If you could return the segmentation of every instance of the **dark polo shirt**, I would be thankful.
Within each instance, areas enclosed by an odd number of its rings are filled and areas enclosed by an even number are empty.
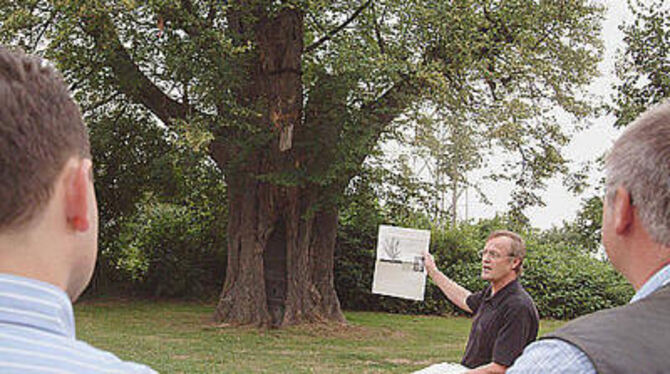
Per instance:
[[[462,363],[466,367],[473,368],[493,362],[509,367],[522,352],[526,345],[534,341],[538,333],[539,317],[537,310],[531,297],[515,279],[491,297],[491,286],[481,291],[472,294],[466,299],[466,303],[474,313],[474,319]]]

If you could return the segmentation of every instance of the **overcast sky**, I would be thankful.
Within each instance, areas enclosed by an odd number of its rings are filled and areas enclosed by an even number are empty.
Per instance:
[[[612,93],[611,86],[616,80],[614,72],[614,67],[617,51],[623,48],[622,34],[617,27],[624,21],[630,21],[632,17],[625,1],[611,0],[602,0],[608,8],[606,18],[603,24],[604,57],[599,66],[601,75],[589,88],[589,92],[608,100]],[[541,194],[547,206],[530,209],[526,212],[530,218],[533,226],[545,229],[553,225],[560,226],[563,220],[572,220],[575,216],[583,196],[574,196],[562,185],[562,177],[550,180],[548,189]],[[592,161],[604,153],[612,144],[620,132],[612,127],[614,120],[613,116],[604,116],[592,120],[591,127],[575,136],[565,151],[565,155],[577,165],[582,162]],[[467,202],[469,218],[488,218],[494,216],[496,212],[506,211],[512,186],[496,183],[483,186],[493,205],[489,206],[479,203],[471,192]],[[459,206],[462,217],[465,213],[466,202],[463,198]],[[595,182],[602,176],[596,170],[590,179]]]

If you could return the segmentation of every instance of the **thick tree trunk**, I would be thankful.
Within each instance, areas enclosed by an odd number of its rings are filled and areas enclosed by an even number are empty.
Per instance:
[[[320,298],[318,305],[319,310],[319,314],[326,319],[341,322],[346,322],[340,308],[340,303],[335,291],[333,270],[334,268],[334,252],[337,232],[338,216],[338,212],[336,208],[327,208],[317,213],[315,219],[314,236],[311,248],[312,270],[312,278]]]
[[[314,213],[309,211],[315,204],[317,186],[312,190],[294,187],[278,187],[249,176],[243,181],[229,183],[230,197],[228,263],[226,278],[215,314],[216,321],[234,324],[251,324],[261,326],[283,326],[311,322],[329,321],[345,322],[334,286],[333,268],[335,239],[337,227],[337,210],[332,208]]]
[[[214,157],[226,173],[229,194],[228,263],[226,278],[215,313],[215,321],[236,324],[252,324],[262,326],[282,326],[317,321],[344,321],[334,287],[333,276],[333,262],[335,238],[337,226],[337,210],[332,208],[314,212],[322,187],[302,181],[294,185],[287,185],[259,178],[259,176],[291,174],[309,161],[308,150],[292,143],[293,131],[301,131],[303,91],[301,74],[302,44],[302,15],[298,10],[284,9],[270,19],[260,14],[251,28],[243,23],[247,18],[239,14],[231,14],[230,24],[238,28],[240,36],[247,35],[244,30],[253,29],[258,60],[252,61],[247,70],[252,82],[240,93],[242,103],[261,103],[262,116],[255,124],[264,131],[269,131],[272,139],[265,145],[246,151],[243,161],[232,167],[227,163],[231,155],[219,155],[214,151]]]
[[[226,277],[221,296],[215,312],[215,321],[239,324],[247,324],[268,325],[271,320],[268,310],[263,263],[263,254],[272,229],[271,218],[261,210],[269,204],[263,202],[270,193],[268,186],[262,186],[256,181],[251,178],[233,180],[229,178],[228,187],[229,191],[228,254]]]

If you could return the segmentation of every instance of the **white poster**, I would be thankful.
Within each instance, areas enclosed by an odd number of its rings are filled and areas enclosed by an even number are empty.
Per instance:
[[[423,253],[429,250],[430,238],[430,231],[405,228],[384,225],[380,225],[379,230],[375,268],[372,289],[373,293],[423,301],[426,278],[426,273],[423,260]]]
[[[413,372],[412,374],[461,374],[466,372],[470,370],[468,368],[456,363],[439,363],[430,366],[421,370]]]

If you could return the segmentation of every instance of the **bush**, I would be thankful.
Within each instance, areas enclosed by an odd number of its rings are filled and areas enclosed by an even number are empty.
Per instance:
[[[120,252],[116,262],[117,268],[125,273],[133,281],[137,291],[155,296],[177,297],[192,296],[208,296],[213,294],[221,287],[225,266],[225,237],[220,238],[221,229],[217,227],[217,219],[207,211],[170,204],[155,203],[144,205],[132,221],[125,224],[121,232],[119,244]]]
[[[377,237],[379,224],[386,224],[417,227],[425,229],[425,219],[419,216],[414,219],[403,218],[401,222],[395,222],[386,219],[380,210],[371,210],[358,203],[341,210],[340,223],[335,254],[335,286],[343,309],[380,311],[415,314],[435,314],[459,312],[446,299],[439,288],[429,281],[427,282],[424,301],[414,301],[380,295],[371,292],[376,256]],[[464,225],[455,230],[432,230],[430,252],[433,253],[440,269],[444,269],[463,285],[480,288],[485,284],[477,277],[466,275],[477,261],[477,252],[487,236],[481,238],[477,227]],[[477,268],[476,275],[480,274]]]
[[[563,245],[544,244],[538,245],[531,240],[525,266],[525,271],[523,277],[523,284],[535,301],[541,316],[562,319],[570,319],[603,309],[625,304],[633,296],[633,288],[606,262],[598,259],[590,253]]]
[[[606,262],[599,259],[583,248],[571,246],[566,242],[550,243],[542,233],[527,230],[522,233],[527,245],[527,256],[521,282],[533,298],[542,318],[570,319],[602,309],[624,304],[632,297],[633,291],[626,281]],[[432,282],[428,280],[424,302],[418,302],[372,294],[371,289],[374,268],[377,228],[382,216],[379,212],[365,219],[350,210],[343,210],[337,245],[335,281],[340,302],[345,309],[368,310],[420,314],[463,313],[457,307],[453,306]],[[445,229],[433,229],[431,235],[431,252],[434,256],[439,269],[452,279],[471,291],[477,291],[487,286],[480,278],[480,260],[477,253],[483,247],[490,232],[507,226],[504,219],[497,218],[493,220],[484,220],[474,224],[462,224],[455,228]]]
[[[198,138],[188,135],[182,136],[156,123],[156,118],[140,107],[125,106],[88,114],[86,122],[91,125],[91,141],[95,168],[96,191],[99,207],[99,246],[100,250],[93,278],[87,291],[88,295],[113,295],[139,291],[160,296],[188,296],[211,297],[220,291],[216,285],[222,283],[225,275],[224,260],[226,241],[226,189],[222,173],[206,152]],[[187,131],[184,124],[180,124],[176,132]],[[189,139],[195,142],[189,143],[183,139]]]
[[[375,251],[378,231],[378,225],[382,223],[383,219],[374,199],[361,198],[353,201],[344,209],[340,210],[339,223],[334,257],[334,276],[336,289],[342,308],[352,310],[379,310],[377,296],[371,294],[372,275],[376,255]]]

